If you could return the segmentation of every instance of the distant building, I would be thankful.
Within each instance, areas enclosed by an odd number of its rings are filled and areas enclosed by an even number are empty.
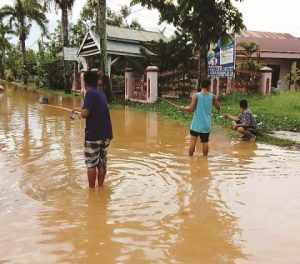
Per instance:
[[[147,55],[156,55],[144,47],[144,45],[153,41],[169,41],[162,32],[155,32],[143,30],[137,30],[107,25],[106,29],[107,35],[108,74],[111,76],[111,66],[115,63],[117,63],[120,58],[135,59],[145,57],[141,52],[142,47]],[[81,69],[81,73],[77,73],[74,79],[73,86],[73,91],[78,92],[84,92],[83,72],[89,70],[94,70],[98,72],[98,88],[101,89],[102,85],[102,71],[99,69],[100,67],[99,55],[101,51],[100,44],[100,38],[94,27],[90,27],[87,32],[76,55],[78,56],[82,65]],[[157,83],[156,86],[156,91],[152,81],[153,77],[152,71],[158,74],[158,69],[154,69],[149,66],[145,71],[145,75],[138,80],[136,76],[132,73],[132,69],[127,69],[127,74],[130,78],[125,80],[124,84],[127,98],[132,97],[132,93],[135,92],[133,87],[136,83],[136,90],[140,90],[140,93],[146,102],[151,102],[158,99],[153,95],[157,94]],[[148,76],[147,82],[144,82],[144,77]],[[130,94],[126,93],[130,90]],[[130,86],[129,83],[129,79],[130,79]]]
[[[115,62],[121,57],[131,57],[135,58],[144,57],[139,50],[143,47],[143,43],[148,43],[152,41],[160,41],[158,40],[168,41],[166,37],[162,33],[142,30],[137,30],[107,25],[106,29],[107,31],[107,47],[109,70],[111,65]],[[93,59],[94,55],[98,56],[100,53],[100,38],[93,28],[90,28],[86,34],[78,51],[77,55],[85,59],[87,63],[83,66],[86,71],[89,67],[89,59]],[[154,55],[151,51],[145,50],[150,55]]]
[[[296,68],[300,68],[300,39],[289,34],[283,33],[260,32],[258,31],[243,31],[236,39],[237,44],[243,42],[253,41],[259,45],[260,49],[260,62],[265,64],[269,67],[273,69],[272,80],[272,87],[276,87],[282,89],[289,89],[289,85],[291,89],[295,89],[295,85],[293,83],[291,86],[285,77],[292,71],[296,72]],[[243,49],[237,46],[237,61],[242,60],[239,51]],[[253,54],[253,58],[256,58],[256,54]]]

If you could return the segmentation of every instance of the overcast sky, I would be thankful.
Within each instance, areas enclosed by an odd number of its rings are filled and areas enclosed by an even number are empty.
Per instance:
[[[242,12],[245,24],[248,30],[266,31],[286,33],[289,33],[300,38],[300,21],[299,16],[300,4],[300,0],[287,0],[283,1],[277,0],[245,0],[241,3],[234,3],[237,8]],[[157,31],[166,28],[165,33],[168,36],[172,35],[173,27],[165,24],[161,25],[158,25],[158,20],[159,16],[157,11],[150,11],[140,6],[131,7],[133,12],[129,19],[137,19],[145,29]],[[76,0],[75,3],[72,14],[70,18],[72,22],[76,22],[79,16],[81,10],[86,1],[87,0]],[[122,5],[130,5],[130,0],[107,0],[108,6],[114,10],[119,11]],[[28,47],[33,46],[40,37],[40,33],[35,24],[26,45]],[[60,14],[55,12],[53,8],[53,12],[48,14],[49,26],[49,30],[53,29],[60,18]],[[0,0],[0,8],[6,4],[11,4],[14,0]]]

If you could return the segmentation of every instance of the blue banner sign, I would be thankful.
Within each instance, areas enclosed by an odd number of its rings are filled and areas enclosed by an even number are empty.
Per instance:
[[[227,44],[223,46],[221,44],[219,40],[216,44],[211,44],[208,53],[207,57],[208,61],[208,75],[211,77],[231,77],[234,75],[235,63],[235,44],[234,40],[230,40]]]

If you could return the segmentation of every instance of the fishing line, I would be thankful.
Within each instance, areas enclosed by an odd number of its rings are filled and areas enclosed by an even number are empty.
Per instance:
[[[80,112],[78,111],[73,110],[68,108],[56,105],[44,104],[42,105],[45,106],[46,106],[55,108],[63,110],[70,112],[71,112],[70,115],[70,119],[74,120],[75,119],[80,117]]]
[[[169,100],[168,100],[164,98],[162,98],[156,95],[151,94],[151,95],[156,97],[161,100],[168,103],[173,106],[177,108],[180,108],[180,105],[174,103]]]

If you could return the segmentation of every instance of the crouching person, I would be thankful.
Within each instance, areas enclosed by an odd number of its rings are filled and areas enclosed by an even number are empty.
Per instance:
[[[248,108],[248,104],[247,100],[241,100],[240,103],[240,112],[241,112],[239,116],[232,116],[228,114],[223,114],[224,117],[232,121],[232,127],[239,132],[242,138],[247,138],[252,142],[256,141],[256,137],[258,132],[258,127],[257,122],[252,112]]]

